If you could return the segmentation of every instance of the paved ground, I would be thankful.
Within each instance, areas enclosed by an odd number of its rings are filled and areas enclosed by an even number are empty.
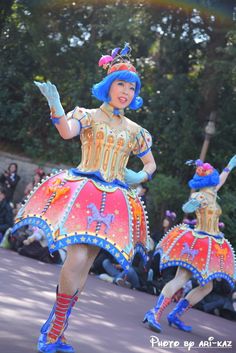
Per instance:
[[[226,351],[236,352],[236,323],[211,315],[193,309],[187,313],[185,321],[195,327],[193,333],[186,333],[168,326],[164,317],[162,321],[163,333],[158,335],[152,332],[141,323],[144,314],[155,302],[155,297],[144,293],[119,287],[90,276],[85,289],[74,311],[70,321],[70,326],[67,332],[67,337],[78,353],[147,353],[188,352],[188,348],[184,347],[184,342],[193,342],[194,346],[189,352],[196,353],[210,352],[208,348],[202,348],[201,341],[208,341],[208,337],[214,337],[214,341],[232,341],[232,347]],[[0,326],[0,353],[35,353],[38,334],[41,325],[47,317],[54,300],[54,291],[61,266],[44,264],[32,259],[25,258],[10,250],[0,249],[0,311],[1,315]],[[157,340],[163,344],[167,341],[176,341],[179,346],[174,348],[158,347]],[[224,352],[226,348],[216,348],[216,343],[212,343],[213,353]],[[149,341],[153,335],[153,347]]]

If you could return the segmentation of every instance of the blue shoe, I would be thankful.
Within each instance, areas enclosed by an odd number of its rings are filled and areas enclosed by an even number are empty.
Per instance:
[[[43,353],[75,353],[75,351],[73,347],[71,345],[67,344],[65,340],[60,338],[55,342],[53,343],[47,342],[47,334],[41,334],[38,341],[38,347],[37,345],[38,351],[38,352]]]
[[[162,332],[161,331],[161,327],[160,323],[156,320],[154,312],[150,311],[146,319],[148,323],[149,328],[154,331],[158,333]]]
[[[167,298],[162,294],[161,294],[158,299],[155,307],[147,312],[144,317],[143,322],[144,323],[148,323],[149,328],[158,333],[162,332],[161,331],[161,326],[159,322],[160,319],[163,311],[170,303],[171,302],[171,298]]]
[[[149,318],[150,317],[155,313],[154,309],[155,308],[151,309],[148,311],[146,313],[142,322],[144,323],[148,322]]]
[[[66,342],[64,335],[64,331],[67,329],[69,317],[71,313],[72,308],[78,299],[77,295],[77,291],[73,296],[65,295],[67,294],[58,293],[58,286],[57,288],[56,296],[56,301],[51,311],[47,320],[41,328],[41,334],[38,341],[38,351],[41,353],[75,353],[74,348]],[[64,321],[60,331],[59,336],[54,334],[55,338],[54,342],[50,342],[47,337],[47,336],[56,318],[56,310],[58,307],[58,311],[65,311],[65,305],[67,310],[65,313],[65,316],[63,320]],[[61,302],[61,297],[65,301]]]
[[[39,337],[38,344],[37,346],[38,352],[43,353],[56,353],[57,351],[57,344],[56,342],[54,343],[47,342],[47,335],[45,334],[41,334]]]
[[[181,330],[188,332],[190,332],[192,331],[192,327],[184,324],[184,322],[180,320],[180,318],[186,310],[190,308],[190,305],[188,300],[184,298],[178,302],[176,306],[171,313],[170,312],[167,318],[169,325],[174,325]]]
[[[67,344],[66,340],[61,338],[60,337],[57,343],[57,353],[75,353],[75,350],[74,349],[71,345]]]

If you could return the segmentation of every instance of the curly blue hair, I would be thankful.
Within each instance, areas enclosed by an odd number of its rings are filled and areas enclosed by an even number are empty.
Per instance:
[[[192,189],[200,189],[206,187],[212,187],[218,185],[220,180],[219,176],[219,172],[215,169],[214,170],[211,174],[204,176],[199,176],[196,172],[192,179],[188,182],[189,187]]]
[[[103,80],[96,84],[92,87],[92,92],[93,96],[97,98],[99,100],[106,103],[109,103],[111,99],[109,95],[110,87],[112,83],[116,80],[122,80],[127,82],[131,82],[136,84],[134,97],[132,101],[129,106],[130,109],[136,110],[140,108],[143,104],[143,100],[139,95],[141,87],[141,82],[139,77],[136,73],[126,70],[121,70],[112,73],[106,76]]]

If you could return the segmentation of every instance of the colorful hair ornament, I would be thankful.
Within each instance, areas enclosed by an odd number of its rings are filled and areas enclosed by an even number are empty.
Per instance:
[[[111,53],[112,58],[114,59],[119,52],[120,48],[118,47],[116,48],[114,48]]]
[[[98,64],[100,68],[101,66],[105,69],[108,69],[107,73],[108,75],[114,72],[119,71],[129,71],[135,73],[137,73],[135,67],[131,64],[130,59],[131,48],[129,45],[129,43],[125,43],[125,45],[121,52],[119,47],[114,48],[111,52],[111,55],[103,55],[100,59]]]
[[[184,163],[189,166],[193,165],[197,167],[196,170],[196,174],[200,176],[204,176],[209,175],[213,173],[214,169],[209,163],[205,163],[200,159],[196,159],[198,160],[189,160]]]
[[[195,162],[195,160],[187,160],[185,163],[185,165],[192,166],[192,165],[196,165]]]
[[[195,162],[195,165],[198,167],[203,165],[204,164],[202,160],[201,159],[197,159]]]
[[[197,160],[190,160],[185,163],[186,164],[190,166],[190,165],[194,165],[197,167],[195,173],[194,177],[190,180],[188,184],[190,188],[195,189],[200,189],[206,187],[212,187],[218,185],[219,181],[219,174],[217,170],[210,164],[209,163],[205,163],[201,160],[199,159]]]
[[[125,43],[125,45],[123,49],[121,50],[120,54],[121,56],[125,56],[131,52],[131,46],[130,48],[129,43]]]
[[[109,55],[103,55],[100,59],[98,64],[100,68],[102,65],[105,70],[107,68],[109,63],[113,61],[113,57]]]
[[[194,165],[192,166],[198,166],[196,167],[201,166],[203,165],[203,161],[199,159],[195,160],[188,160],[184,163],[189,166],[190,166]]]
[[[213,173],[214,169],[209,163],[204,163],[199,166],[198,166],[196,170],[196,174],[200,176],[204,176],[209,175]]]

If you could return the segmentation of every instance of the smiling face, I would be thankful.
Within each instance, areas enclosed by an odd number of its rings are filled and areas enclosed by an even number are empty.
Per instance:
[[[129,106],[132,101],[134,97],[135,91],[135,83],[123,81],[124,80],[115,80],[111,85],[109,93],[110,99],[112,100],[108,103],[114,107],[114,108],[123,109]]]

